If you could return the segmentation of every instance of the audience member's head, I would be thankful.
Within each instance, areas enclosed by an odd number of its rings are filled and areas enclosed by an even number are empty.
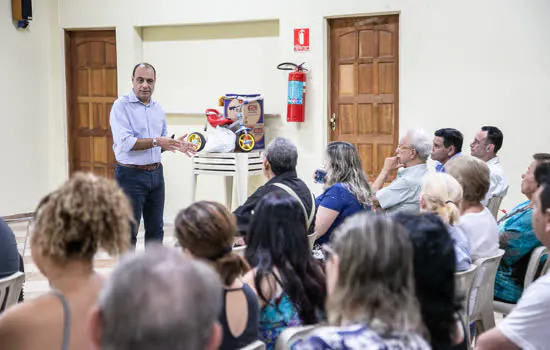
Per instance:
[[[396,213],[394,217],[408,232],[413,248],[415,290],[420,304],[423,320],[430,334],[431,342],[434,349],[451,348],[459,334],[456,321],[456,313],[460,310],[460,306],[455,295],[455,288],[454,277],[456,266],[454,243],[445,225],[437,215],[428,214]]]
[[[463,192],[461,185],[454,177],[446,173],[431,173],[425,176],[420,197],[420,204],[421,210],[438,214],[443,221],[449,225],[456,225],[460,216],[460,210],[462,202]]]
[[[480,203],[485,197],[490,185],[490,173],[487,164],[479,159],[472,156],[462,156],[451,159],[446,165],[446,172],[458,180],[463,190],[463,201],[470,203]]]
[[[550,163],[546,162],[542,162],[535,170],[535,178],[538,185],[539,186],[533,197],[533,204],[534,202],[532,220],[533,228],[538,238],[546,247],[550,247]]]
[[[296,169],[298,154],[296,146],[288,139],[280,137],[277,137],[268,144],[264,154],[264,175],[269,178],[291,171],[295,171]]]
[[[530,200],[538,187],[537,183],[535,179],[535,168],[542,163],[546,162],[550,162],[550,154],[544,153],[538,153],[533,155],[533,160],[529,166],[527,170],[522,176],[521,188],[521,192]]]
[[[473,141],[470,146],[471,150],[471,155],[480,159],[484,161],[487,161],[495,157],[497,153],[502,146],[503,140],[503,134],[499,128],[492,126],[483,126],[479,132],[476,135]]]
[[[422,326],[418,304],[415,297],[412,262],[413,258],[412,247],[405,230],[390,217],[381,214],[359,213],[346,219],[333,235],[330,247],[324,247],[326,256],[327,289],[329,294],[327,305],[328,318],[332,324],[357,323],[365,324],[379,333],[422,332]]]
[[[423,129],[411,129],[401,139],[398,147],[396,150],[397,155],[400,164],[402,164],[406,167],[423,163],[425,163],[431,154],[433,144],[430,136]]]
[[[91,322],[92,341],[96,349],[109,350],[160,350],[183,349],[188,350],[217,349],[221,341],[221,328],[217,321],[222,305],[222,286],[218,276],[213,269],[204,263],[186,256],[176,249],[159,246],[140,254],[127,255],[117,266],[100,294],[97,307],[92,313]]]
[[[441,163],[444,164],[455,155],[462,152],[463,138],[463,134],[459,131],[455,129],[451,128],[445,128],[437,130],[434,134],[433,147],[431,155],[432,159]]]
[[[65,268],[71,263],[91,265],[95,254],[100,247],[112,255],[123,253],[130,245],[129,226],[133,216],[130,204],[126,196],[114,181],[87,173],[77,173],[62,186],[42,199],[37,209],[35,220],[33,224],[31,242],[33,259],[42,272],[47,276],[51,268]]]
[[[298,200],[283,191],[275,191],[264,196],[256,205],[249,231],[246,236],[247,247],[245,255],[248,262],[257,269],[255,276],[255,283],[259,298],[268,304],[270,298],[263,294],[260,284],[265,278],[273,276],[275,269],[280,274],[283,289],[297,308],[300,318],[306,324],[318,323],[317,310],[324,307],[326,293],[324,276],[320,267],[311,254],[306,229],[306,223],[303,210]]]
[[[236,278],[248,271],[249,267],[245,260],[237,254],[233,253],[232,248],[237,229],[235,216],[223,205],[215,202],[201,201],[192,204],[178,213],[175,222],[175,232],[178,242],[184,250],[188,252],[195,257],[203,259],[214,265],[221,277],[224,284],[228,286],[232,284]]]
[[[339,141],[329,143],[326,150],[325,163],[327,174],[326,186],[328,187],[338,183],[343,183],[349,186],[350,191],[355,195],[360,203],[367,205],[371,205],[371,195],[372,191],[368,182],[367,177],[363,169],[359,153],[355,146],[350,143]]]

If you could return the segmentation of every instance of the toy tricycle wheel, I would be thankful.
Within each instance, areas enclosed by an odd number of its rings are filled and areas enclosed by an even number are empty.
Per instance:
[[[241,134],[237,136],[236,142],[236,146],[240,151],[244,152],[248,152],[252,151],[255,145],[255,140],[253,136],[251,134],[247,133],[241,133]]]
[[[195,148],[197,152],[201,151],[205,147],[206,143],[206,139],[205,138],[202,134],[197,132],[192,132],[194,133],[190,133],[187,137],[187,141],[195,145]]]

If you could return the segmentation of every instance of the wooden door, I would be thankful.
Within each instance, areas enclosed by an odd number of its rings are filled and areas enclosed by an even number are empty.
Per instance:
[[[110,178],[114,178],[115,157],[112,149],[113,141],[109,121],[110,110],[117,97],[117,72],[116,41],[115,31],[66,31],[66,41],[67,63],[66,69],[67,77],[69,163],[70,175],[77,171],[87,171]]]
[[[357,147],[361,156],[364,169],[372,183],[382,168],[385,158],[394,154],[398,141],[398,15],[336,19],[329,21],[330,48],[329,57],[330,65],[329,140],[350,142]]]

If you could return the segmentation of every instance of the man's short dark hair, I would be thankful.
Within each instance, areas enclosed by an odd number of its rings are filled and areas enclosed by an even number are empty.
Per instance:
[[[550,208],[550,162],[543,162],[538,165],[535,170],[535,178],[538,185],[543,187],[541,193],[540,191],[540,195],[541,211],[544,212]]]
[[[494,146],[494,152],[495,154],[499,151],[502,146],[503,140],[503,135],[502,131],[498,128],[494,126],[484,126],[480,129],[487,132],[487,140],[489,144],[493,144]]]
[[[271,141],[265,152],[265,156],[271,167],[271,169],[276,176],[288,171],[295,171],[296,168],[298,155],[296,146],[289,140],[285,138],[278,137]]]
[[[144,67],[150,69],[152,69],[154,73],[154,77],[156,78],[156,70],[153,65],[150,64],[145,62],[141,62],[134,66],[132,74],[132,77],[135,77],[135,73],[138,67]]]
[[[459,131],[453,128],[443,128],[435,131],[434,136],[443,138],[443,143],[445,148],[449,148],[450,146],[454,146],[455,150],[455,154],[462,152],[463,138],[463,134]]]
[[[533,159],[539,162],[550,162],[550,154],[546,153],[537,153],[533,155]]]

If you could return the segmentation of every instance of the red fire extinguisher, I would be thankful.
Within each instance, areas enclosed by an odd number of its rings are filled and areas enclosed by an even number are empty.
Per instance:
[[[304,122],[305,118],[306,88],[307,69],[303,67],[304,63],[298,65],[286,62],[278,65],[277,68],[281,70],[293,70],[289,73],[288,82],[287,118],[287,122]]]

